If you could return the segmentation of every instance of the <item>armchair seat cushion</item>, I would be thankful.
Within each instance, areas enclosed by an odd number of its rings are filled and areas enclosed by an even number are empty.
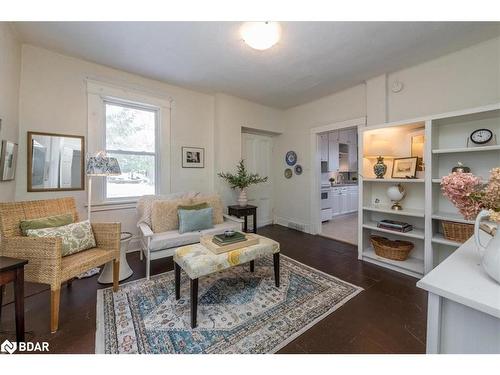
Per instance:
[[[72,254],[62,258],[61,271],[61,280],[65,281],[74,277],[88,270],[104,264],[116,258],[114,252],[101,248],[93,248],[87,250]]]

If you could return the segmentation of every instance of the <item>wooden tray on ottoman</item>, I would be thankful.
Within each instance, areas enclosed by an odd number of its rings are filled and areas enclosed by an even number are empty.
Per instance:
[[[215,254],[220,254],[242,248],[258,244],[259,242],[259,238],[252,234],[248,233],[244,235],[248,238],[244,241],[239,242],[222,246],[216,244],[212,241],[213,235],[200,236],[200,243]]]

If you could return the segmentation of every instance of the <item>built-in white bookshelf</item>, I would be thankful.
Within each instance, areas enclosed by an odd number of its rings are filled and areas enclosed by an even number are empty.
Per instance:
[[[500,103],[477,108],[412,120],[367,127],[360,132],[359,160],[363,160],[360,179],[359,205],[361,209],[359,218],[358,255],[359,259],[410,275],[420,277],[434,268],[462,244],[444,238],[442,227],[442,221],[451,221],[469,224],[474,223],[462,217],[457,210],[442,194],[440,183],[442,177],[448,175],[453,167],[459,162],[471,168],[471,172],[487,181],[491,168],[500,167]],[[393,157],[410,157],[410,137],[417,132],[423,132],[425,136],[424,158],[425,172],[419,174],[416,179],[392,179],[391,174],[393,158],[386,158],[385,162],[389,168],[384,179],[376,179],[372,170],[375,160],[364,158],[365,143],[376,134],[389,140],[394,139],[391,144],[396,146]],[[370,235],[379,235],[392,239],[399,239],[413,242],[415,247],[406,261],[395,261],[377,256],[370,242]],[[402,183],[408,194],[402,202],[403,210],[395,211],[391,209],[391,203],[386,195],[387,187]],[[499,138],[485,145],[479,146],[467,141],[472,131],[483,128],[491,129]],[[377,227],[377,222],[383,219],[403,221],[412,224],[415,229],[406,233],[395,232]]]

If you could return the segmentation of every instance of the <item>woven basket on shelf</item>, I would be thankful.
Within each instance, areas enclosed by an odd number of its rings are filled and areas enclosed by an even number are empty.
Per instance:
[[[474,231],[474,224],[469,224],[461,223],[450,221],[442,221],[443,234],[445,239],[462,243],[469,239],[473,235]]]
[[[403,261],[407,259],[411,251],[414,247],[413,243],[408,241],[394,240],[390,240],[384,237],[378,236],[371,236],[370,239],[371,242],[376,254],[379,256],[393,260]]]

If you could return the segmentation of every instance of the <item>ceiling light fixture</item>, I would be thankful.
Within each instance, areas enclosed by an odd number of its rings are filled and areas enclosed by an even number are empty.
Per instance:
[[[249,46],[255,49],[260,50],[265,50],[270,48],[278,42],[281,36],[281,28],[279,22],[245,22],[242,26],[240,31],[243,39]]]

